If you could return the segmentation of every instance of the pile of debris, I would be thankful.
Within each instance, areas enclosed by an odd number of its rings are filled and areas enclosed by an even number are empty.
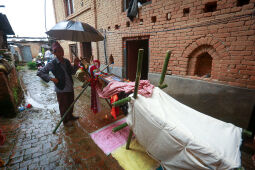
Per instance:
[[[0,50],[0,109],[1,107],[0,116],[4,116],[11,117],[15,116],[17,112],[17,107],[20,102],[20,96],[22,96],[22,92],[18,79],[17,73],[15,67],[13,55],[8,51],[5,48],[4,50]]]

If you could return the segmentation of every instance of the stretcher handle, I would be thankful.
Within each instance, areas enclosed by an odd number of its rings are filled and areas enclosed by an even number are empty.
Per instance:
[[[249,137],[252,137],[252,132],[245,129],[242,129],[242,135]]]
[[[134,96],[133,96],[136,100],[137,96],[138,90],[140,78],[141,77],[141,73],[142,63],[143,59],[144,49],[139,49],[138,56],[137,69],[136,74],[135,87],[134,92]]]
[[[172,52],[168,50],[166,54],[166,55],[162,71],[158,87],[162,89],[167,87],[167,84],[163,84],[165,77],[165,76],[167,69],[171,53]]]
[[[120,125],[112,129],[114,130],[111,131],[116,132],[126,127],[127,126],[129,125],[126,123],[124,123]]]
[[[138,90],[141,74],[142,63],[144,51],[144,49],[139,49],[138,54],[138,59],[137,66],[136,77],[135,84],[134,94],[133,96],[135,100],[137,97]],[[131,97],[126,97],[128,98],[125,98],[121,100],[114,103],[113,104],[114,106],[118,106],[126,103],[130,101],[131,99]],[[130,144],[133,133],[134,132],[130,129],[129,135],[127,140],[126,149],[129,149]],[[123,128],[127,126],[127,123],[125,123],[119,126],[112,130],[115,132],[116,132]]]
[[[115,107],[117,107],[129,102],[130,100],[131,102],[131,97],[128,97],[124,98],[113,103],[112,105]]]
[[[141,74],[142,63],[144,51],[144,49],[139,49],[138,54],[138,59],[137,66],[136,77],[135,84],[134,93],[133,97],[136,99],[137,98],[138,90]],[[130,101],[132,99],[129,97],[127,97],[123,99],[118,101],[114,102],[112,105],[116,107],[124,104]]]

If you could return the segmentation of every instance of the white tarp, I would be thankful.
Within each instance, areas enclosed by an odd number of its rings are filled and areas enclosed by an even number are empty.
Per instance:
[[[177,170],[184,169],[229,169],[236,168],[241,166],[241,161],[240,146],[242,141],[241,136],[242,129],[237,127],[232,124],[221,121],[199,112],[179,102],[158,88],[154,87],[152,98],[146,98],[140,95],[139,94],[137,100],[132,100],[129,104],[129,113],[127,119],[127,123],[133,130],[140,144],[144,146],[149,154],[155,159],[158,160],[165,169]]]

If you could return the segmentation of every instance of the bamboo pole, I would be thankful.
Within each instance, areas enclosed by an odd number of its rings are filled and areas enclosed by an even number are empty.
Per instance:
[[[141,73],[142,63],[143,59],[144,49],[139,49],[138,56],[137,68],[136,77],[135,83],[134,96],[133,96],[136,100],[137,96],[138,90],[140,78],[141,77]]]
[[[144,50],[143,49],[139,49],[138,56],[137,68],[136,75],[135,86],[134,93],[133,97],[136,99],[138,94],[138,90],[141,74],[142,63]],[[113,103],[113,106],[119,106],[128,102],[131,100],[131,97],[127,97],[123,99]],[[130,130],[126,146],[126,149],[129,149],[130,144],[133,133],[133,132],[130,128]],[[122,129],[127,126],[129,125],[127,123],[123,123],[125,124],[122,124],[118,126],[113,129],[113,132],[116,132]]]
[[[252,132],[249,131],[245,129],[242,129],[242,135],[249,137],[252,137]]]
[[[165,84],[163,84],[165,77],[166,72],[170,57],[171,53],[171,51],[167,51],[164,63],[162,70],[162,71],[158,87],[162,89],[167,87],[167,85]]]
[[[113,103],[112,105],[115,107],[117,107],[126,103],[130,101],[131,99],[131,97],[128,97],[124,98]]]
[[[69,107],[65,113],[64,114],[60,121],[59,121],[57,125],[53,131],[53,134],[55,134],[60,125],[63,121],[67,114],[76,102],[80,97],[84,91],[85,91],[89,84],[89,82],[83,85],[83,90],[81,92],[76,98],[73,102]]]
[[[112,129],[114,130],[111,131],[116,132],[126,127],[127,126],[129,125],[126,123],[124,123],[120,125]]]
[[[133,96],[136,100],[137,96],[138,90],[140,78],[141,77],[141,73],[142,63],[144,50],[143,49],[139,49],[138,56],[137,68],[136,75],[135,85],[134,94]],[[125,98],[120,100],[113,103],[112,105],[116,107],[124,104],[130,101],[131,99],[131,97],[127,97]],[[117,132],[117,131],[122,129],[121,127],[125,124],[124,122],[124,124],[117,126],[115,130],[112,131],[116,132]]]
[[[108,99],[105,99],[106,103],[108,104],[111,109],[112,107],[112,106],[110,102],[109,103]]]
[[[130,130],[127,142],[126,147],[127,151],[129,148],[130,144],[133,133],[133,132],[130,128]]]
[[[144,49],[139,49],[138,56],[137,68],[136,77],[135,85],[134,94],[134,99],[138,98],[137,97],[138,90],[140,78],[141,76],[141,72],[143,57]],[[133,132],[130,128],[130,130],[126,146],[126,149],[129,149],[130,144],[133,133]]]
[[[164,84],[162,85],[157,86],[161,89],[163,89],[169,86],[166,84]]]
[[[143,57],[144,49],[139,49],[138,56],[137,68],[136,75],[135,86],[134,93],[133,97],[136,99],[137,98],[138,90],[141,74],[142,63]],[[120,100],[113,103],[112,105],[116,107],[117,106],[123,105],[124,104],[130,101],[131,99],[130,97],[126,97],[126,98]]]

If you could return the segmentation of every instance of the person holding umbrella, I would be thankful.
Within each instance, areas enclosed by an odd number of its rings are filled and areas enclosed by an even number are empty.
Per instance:
[[[72,75],[75,74],[75,73],[78,68],[79,63],[79,59],[76,57],[74,61],[74,65],[72,66],[69,60],[64,58],[64,51],[62,47],[58,42],[54,42],[52,45],[52,49],[53,53],[56,57],[44,67],[38,70],[37,75],[41,78],[46,82],[52,81],[55,85],[55,89],[59,106],[60,113],[62,117],[74,100],[74,95],[73,82]],[[65,126],[71,126],[72,124],[71,120],[76,120],[80,118],[78,117],[73,116],[73,109],[72,107],[65,118],[64,118],[63,122]],[[51,71],[55,77],[50,77],[49,72]]]

